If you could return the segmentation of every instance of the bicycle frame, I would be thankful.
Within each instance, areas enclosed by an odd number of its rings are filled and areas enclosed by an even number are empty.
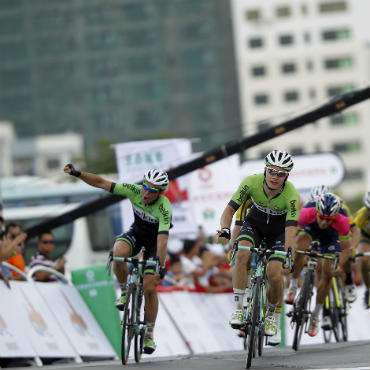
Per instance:
[[[143,291],[144,269],[148,267],[153,266],[156,273],[159,271],[159,259],[139,259],[135,257],[111,257],[111,261],[123,262],[130,263],[133,268],[131,273],[127,281],[127,293],[125,306],[121,323],[122,327],[122,343],[121,348],[122,360],[122,364],[126,364],[128,360],[132,340],[135,336],[135,361],[139,363],[143,350],[143,342],[146,329],[146,323],[144,319],[140,319],[142,302],[144,293]],[[144,253],[144,248],[142,250]]]
[[[256,339],[258,338],[258,351],[259,355],[262,355],[263,337],[265,336],[264,331],[265,309],[265,297],[264,293],[266,285],[266,274],[267,256],[271,254],[281,255],[285,257],[290,256],[290,252],[277,251],[272,249],[248,247],[244,246],[238,246],[238,250],[249,251],[257,254],[257,258],[256,267],[251,282],[251,293],[249,301],[247,305],[243,310],[243,321],[242,330],[249,336],[248,341],[248,353],[246,363],[246,368],[250,368],[252,358],[255,354]]]

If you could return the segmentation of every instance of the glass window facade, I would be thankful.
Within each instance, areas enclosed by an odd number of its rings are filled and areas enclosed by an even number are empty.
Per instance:
[[[294,43],[294,39],[293,35],[289,34],[285,34],[287,35],[283,35],[279,36],[279,44],[283,46],[293,45],[292,44]]]
[[[251,75],[255,77],[260,77],[265,76],[267,72],[266,67],[261,65],[262,66],[255,66],[251,68]]]
[[[171,137],[200,137],[199,142],[194,145],[194,150],[205,150],[241,135],[241,122],[235,66],[230,8],[228,2],[221,0],[112,0],[108,2],[55,0],[32,2],[25,0],[2,0],[0,4],[0,74],[1,78],[0,103],[0,119],[14,122],[17,135],[23,137],[72,131],[83,134],[88,151],[93,153],[95,144],[100,137],[109,137],[115,142],[149,139],[166,134]]]
[[[284,74],[291,74],[296,72],[296,64],[294,63],[285,63],[281,65],[281,72]]]
[[[264,40],[261,38],[257,37],[255,38],[251,38],[248,40],[248,44],[249,48],[253,49],[262,48],[264,45]]]
[[[321,37],[323,41],[329,41],[346,40],[350,38],[351,36],[350,30],[346,28],[342,28],[344,29],[336,29],[323,31],[321,34]]]

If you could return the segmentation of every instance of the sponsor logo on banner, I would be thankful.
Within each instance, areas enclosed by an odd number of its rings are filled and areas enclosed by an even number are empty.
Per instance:
[[[203,211],[203,218],[206,219],[214,219],[215,217],[215,210],[211,209],[208,208]]]

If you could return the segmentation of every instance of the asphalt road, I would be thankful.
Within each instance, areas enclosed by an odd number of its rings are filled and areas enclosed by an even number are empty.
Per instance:
[[[363,341],[359,342],[335,343],[318,345],[304,346],[297,353],[290,348],[274,348],[266,347],[262,357],[255,358],[252,363],[251,369],[277,370],[284,369],[300,369],[304,370],[313,369],[351,369],[362,370],[369,369],[370,359],[370,341]],[[225,352],[223,353],[201,355],[190,357],[152,358],[145,358],[139,363],[130,362],[127,365],[123,366],[120,361],[96,361],[80,364],[67,363],[69,364],[55,363],[44,367],[44,369],[56,370],[75,369],[108,370],[126,369],[165,370],[241,370],[245,368],[245,352]],[[29,366],[23,369],[31,369]]]

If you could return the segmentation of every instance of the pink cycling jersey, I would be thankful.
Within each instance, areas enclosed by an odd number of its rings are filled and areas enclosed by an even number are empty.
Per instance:
[[[340,236],[348,236],[350,232],[350,223],[348,217],[340,213],[338,213],[330,227],[331,227],[338,231]],[[306,207],[308,208],[303,207],[300,211],[299,221],[297,226],[302,229],[305,225],[310,224],[316,222],[316,215],[317,215],[315,207]]]

